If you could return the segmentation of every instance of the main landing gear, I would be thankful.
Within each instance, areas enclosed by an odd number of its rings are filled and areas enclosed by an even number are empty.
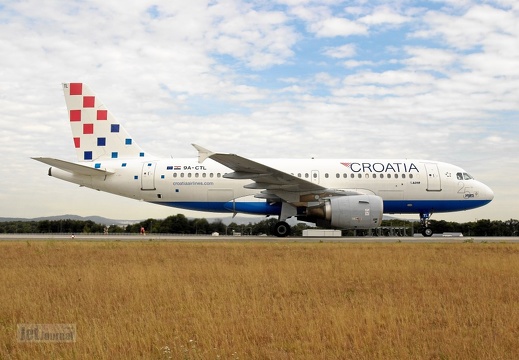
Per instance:
[[[420,213],[420,216],[421,232],[424,237],[430,237],[433,235],[433,231],[429,226],[429,219],[431,215],[430,213]]]
[[[273,227],[274,236],[275,235],[278,237],[285,237],[289,236],[291,232],[291,228],[289,224],[284,221],[278,221]]]

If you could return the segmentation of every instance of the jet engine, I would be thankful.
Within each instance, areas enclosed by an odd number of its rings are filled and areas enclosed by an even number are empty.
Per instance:
[[[306,210],[306,216],[302,217],[297,216],[299,219],[314,222],[321,226],[332,227],[342,229],[369,229],[378,227],[381,223],[383,215],[383,201],[381,197],[374,195],[352,195],[348,196],[337,196],[328,198],[319,204],[314,206],[309,206]]]

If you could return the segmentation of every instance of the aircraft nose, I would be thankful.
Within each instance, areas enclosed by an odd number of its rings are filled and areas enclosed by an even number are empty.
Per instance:
[[[492,201],[494,197],[494,192],[486,185],[482,183],[480,183],[479,189],[479,195],[481,199],[485,200]]]

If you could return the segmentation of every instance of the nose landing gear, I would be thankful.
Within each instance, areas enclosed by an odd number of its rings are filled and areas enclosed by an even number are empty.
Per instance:
[[[420,218],[421,232],[424,237],[430,237],[433,235],[433,231],[429,226],[429,219],[431,215],[430,213],[420,213]]]

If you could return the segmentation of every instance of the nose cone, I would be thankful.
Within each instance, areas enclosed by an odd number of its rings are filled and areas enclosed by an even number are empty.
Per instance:
[[[478,189],[479,195],[478,193],[479,197],[480,200],[484,200],[488,203],[492,201],[494,197],[494,192],[486,185],[482,183],[479,183]]]

